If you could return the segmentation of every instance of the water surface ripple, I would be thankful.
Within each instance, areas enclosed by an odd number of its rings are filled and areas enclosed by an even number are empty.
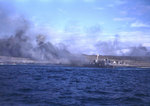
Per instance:
[[[30,65],[2,65],[0,68],[0,106],[7,106],[11,105],[18,106],[56,106],[65,105],[63,106],[69,105],[74,106],[72,105],[79,106],[89,106],[110,105],[137,105],[135,106],[142,105],[146,105],[146,106],[150,105],[150,69],[130,68],[94,68],[74,67],[52,66]]]

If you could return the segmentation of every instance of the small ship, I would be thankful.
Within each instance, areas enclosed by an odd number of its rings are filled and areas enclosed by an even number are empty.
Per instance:
[[[91,67],[96,67],[109,68],[118,67],[123,66],[127,66],[128,64],[126,62],[122,61],[112,60],[111,58],[111,60],[107,58],[103,59],[99,59],[99,54],[95,57],[97,58],[93,60],[89,63],[90,64],[86,66]]]

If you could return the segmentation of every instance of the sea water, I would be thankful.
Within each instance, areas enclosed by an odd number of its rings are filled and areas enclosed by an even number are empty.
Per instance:
[[[0,68],[0,106],[58,106],[64,106],[68,105],[73,106],[90,106],[113,105],[146,105],[146,106],[150,105],[150,69],[136,68],[97,68],[75,67],[54,66],[38,65],[2,65]]]

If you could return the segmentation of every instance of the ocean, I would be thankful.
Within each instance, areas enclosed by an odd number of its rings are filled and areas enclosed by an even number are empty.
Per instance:
[[[107,105],[111,106],[117,105],[122,106],[131,105],[140,106],[138,105],[150,106],[150,69],[146,68],[97,68],[77,67],[73,67],[49,65],[1,65],[0,68],[0,106],[98,106]]]

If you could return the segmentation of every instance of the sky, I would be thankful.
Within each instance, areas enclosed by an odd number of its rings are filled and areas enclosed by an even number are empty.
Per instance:
[[[10,9],[15,8],[15,13],[20,14],[25,17],[33,23],[35,27],[38,27],[39,31],[45,31],[48,39],[53,43],[62,43],[67,46],[68,49],[75,52],[79,52],[91,54],[101,53],[101,50],[96,46],[100,44],[99,42],[105,42],[110,43],[108,42],[119,40],[120,44],[125,44],[130,43],[131,46],[136,46],[141,45],[150,48],[150,0],[0,0],[0,3],[5,7]],[[125,46],[122,50],[126,51]],[[104,52],[101,54],[105,54]]]

